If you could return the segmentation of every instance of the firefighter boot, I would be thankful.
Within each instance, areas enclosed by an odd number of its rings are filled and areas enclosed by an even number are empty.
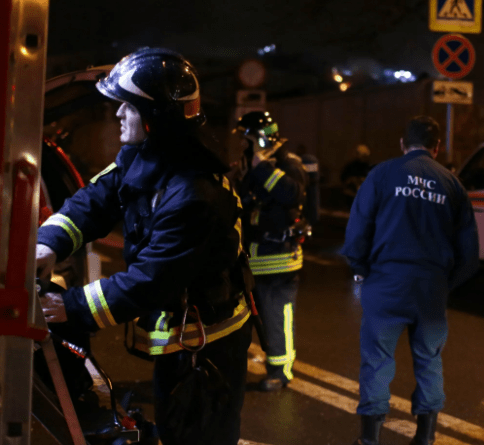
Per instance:
[[[379,445],[380,430],[385,420],[385,414],[378,415],[361,415],[361,437],[355,441],[353,445]]]
[[[416,433],[414,437],[410,443],[410,445],[432,445],[435,440],[435,434],[436,430],[437,422],[438,411],[432,411],[426,414],[419,414],[417,417],[417,429]]]

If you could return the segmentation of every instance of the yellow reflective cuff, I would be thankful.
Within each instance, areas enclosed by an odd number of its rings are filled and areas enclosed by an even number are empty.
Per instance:
[[[293,351],[293,354],[288,354],[281,356],[267,356],[266,358],[268,363],[275,366],[280,365],[291,363],[295,362],[295,351]]]
[[[281,170],[276,168],[272,174],[269,177],[264,184],[264,188],[270,193],[280,179],[285,175],[285,172]]]
[[[116,325],[117,324],[112,315],[104,296],[100,282],[100,279],[83,287],[84,293],[91,312],[96,322],[100,328],[103,328]]]
[[[83,234],[70,218],[66,216],[59,213],[56,213],[47,219],[42,225],[42,227],[49,226],[49,225],[58,226],[64,229],[73,242],[73,250],[71,254],[73,253],[81,247],[83,243]]]
[[[105,314],[110,322],[111,326],[115,326],[117,324],[112,315],[109,307],[104,296],[101,285],[100,280],[98,280],[94,282],[94,283],[97,293],[99,300],[100,301]]]
[[[83,289],[88,304],[91,312],[98,326],[102,329],[106,327],[104,323],[102,321],[99,315],[97,310],[96,305],[90,292],[89,285],[85,285]]]
[[[91,183],[95,183],[100,177],[105,175],[107,174],[115,168],[117,167],[116,163],[114,162],[109,165],[103,170],[92,178],[90,180]]]

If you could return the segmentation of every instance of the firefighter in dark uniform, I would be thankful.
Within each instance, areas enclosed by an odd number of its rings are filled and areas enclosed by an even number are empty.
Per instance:
[[[55,262],[63,260],[83,244],[108,235],[118,221],[124,221],[124,256],[128,269],[81,287],[73,287],[60,294],[49,292],[43,300],[43,309],[48,322],[66,322],[82,331],[95,331],[140,317],[138,324],[145,330],[150,353],[155,356],[154,386],[156,423],[163,444],[238,444],[240,429],[240,412],[242,407],[247,366],[247,350],[251,342],[250,311],[243,295],[250,289],[250,273],[241,240],[241,202],[222,173],[228,169],[208,148],[208,138],[202,135],[204,116],[200,106],[199,84],[193,66],[179,54],[161,48],[144,48],[122,59],[96,87],[103,94],[122,103],[116,115],[121,119],[121,140],[124,144],[114,162],[64,204],[62,208],[42,225],[38,232],[37,263],[40,277],[48,276]],[[181,426],[173,422],[174,402],[171,393],[192,366],[192,349],[202,348],[196,356],[196,363],[209,361],[230,387],[221,400],[217,423],[203,429],[208,412],[198,413]]]
[[[303,263],[303,254],[301,243],[309,228],[302,217],[302,213],[308,177],[299,157],[288,152],[284,144],[286,140],[279,137],[278,127],[268,112],[250,112],[239,118],[235,132],[241,136],[245,149],[242,162],[243,178],[239,188],[244,210],[243,224],[245,240],[249,243],[249,263],[256,282],[254,296],[263,323],[267,341],[266,360],[267,376],[258,384],[261,390],[269,391],[282,388],[293,378],[292,367],[295,357],[294,334],[294,315],[299,279],[298,273]]]
[[[371,171],[358,192],[351,211],[342,252],[349,260],[361,289],[361,303],[363,311],[360,336],[361,354],[360,383],[360,400],[357,411],[362,421],[362,433],[356,444],[378,445],[380,429],[389,410],[390,385],[395,373],[394,350],[402,333],[407,327],[413,359],[416,387],[412,395],[412,414],[417,416],[417,432],[411,444],[425,445],[434,443],[438,412],[444,407],[444,399],[441,352],[447,338],[446,302],[449,291],[471,277],[478,268],[478,245],[477,230],[472,207],[464,188],[455,176],[435,160],[440,142],[438,125],[431,117],[419,116],[409,122],[400,143],[404,156],[381,163]]]

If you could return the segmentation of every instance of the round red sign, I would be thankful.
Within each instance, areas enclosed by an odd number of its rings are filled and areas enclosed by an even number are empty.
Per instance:
[[[459,79],[467,75],[472,69],[476,59],[474,47],[468,39],[459,34],[448,34],[441,37],[435,44],[432,51],[432,56],[433,64],[440,73],[449,78],[454,79]]]

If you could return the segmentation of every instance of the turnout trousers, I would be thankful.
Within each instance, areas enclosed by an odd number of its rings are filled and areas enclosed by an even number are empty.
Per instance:
[[[293,378],[292,368],[295,357],[294,337],[295,333],[294,315],[299,284],[299,272],[287,272],[284,273],[254,276],[256,285],[254,292],[254,298],[263,324],[267,342],[266,361],[267,374],[269,378],[278,378],[287,383]]]
[[[218,369],[229,385],[231,390],[229,398],[217,425],[211,425],[215,430],[209,442],[205,442],[198,434],[187,442],[182,442],[174,438],[174,433],[166,424],[166,408],[170,401],[170,395],[185,373],[191,366],[192,353],[184,350],[164,355],[156,355],[154,373],[155,417],[158,433],[163,445],[222,445],[237,445],[240,435],[241,411],[244,399],[247,370],[247,351],[251,342],[252,323],[250,318],[241,328],[226,336],[209,343],[196,355],[200,358],[205,358],[211,361]]]
[[[390,383],[394,377],[396,368],[394,354],[399,337],[407,329],[413,361],[413,368],[416,380],[416,387],[411,398],[413,416],[441,410],[444,404],[443,375],[441,352],[447,337],[446,307],[448,290],[447,279],[444,274],[436,273],[426,278],[407,276],[398,276],[380,273],[371,273],[363,283],[361,293],[361,301],[363,312],[360,335],[361,366],[360,371],[360,401],[356,412],[361,415],[385,414],[389,412]]]

